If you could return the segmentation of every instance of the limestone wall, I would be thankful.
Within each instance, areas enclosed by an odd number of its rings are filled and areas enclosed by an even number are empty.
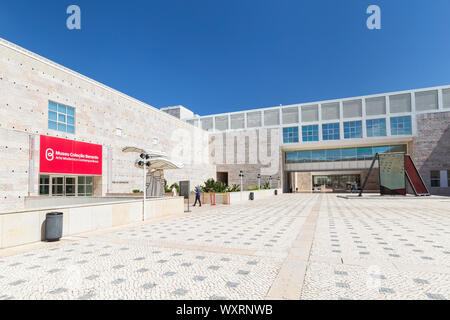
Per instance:
[[[127,193],[135,189],[142,189],[142,172],[133,166],[137,154],[125,154],[121,151],[123,147],[134,146],[148,150],[165,151],[170,159],[184,164],[184,169],[166,171],[165,176],[169,184],[181,180],[191,180],[191,185],[199,184],[208,178],[215,177],[215,166],[210,163],[208,148],[208,133],[150,106],[38,56],[20,49],[14,49],[12,45],[0,39],[0,200],[0,211],[23,208],[23,197],[38,195],[39,157],[39,135],[46,135],[103,145],[103,176],[96,186],[96,196],[108,193]],[[70,106],[76,109],[75,126],[75,134],[68,134],[48,129],[48,106],[49,100]],[[31,154],[35,157],[30,168],[30,145],[34,146]],[[34,137],[31,145],[29,136]]]

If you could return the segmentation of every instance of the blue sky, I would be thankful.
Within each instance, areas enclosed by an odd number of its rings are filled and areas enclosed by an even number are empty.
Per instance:
[[[201,115],[369,94],[439,85],[450,84],[450,0],[445,0],[294,0],[290,1],[242,0],[130,0],[126,1],[82,0],[65,1],[61,0],[5,0],[0,2],[0,37],[19,45],[156,107],[182,104]],[[66,28],[66,8],[71,4],[79,5],[82,12],[82,30],[71,31]],[[366,26],[366,8],[373,3],[381,7],[382,14],[382,30],[368,30]]]

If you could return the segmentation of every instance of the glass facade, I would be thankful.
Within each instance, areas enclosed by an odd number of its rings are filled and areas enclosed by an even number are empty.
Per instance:
[[[325,187],[323,188],[329,189],[345,191],[345,190],[350,191],[352,185],[355,186],[355,185],[360,186],[360,175],[350,174],[352,175],[333,175],[313,176],[313,186],[315,189]]]
[[[299,132],[298,127],[290,127],[288,128],[283,128],[283,143],[298,143],[299,141]]]
[[[92,176],[60,176],[40,175],[39,184],[39,194],[43,196],[57,196],[61,197],[68,196],[77,196],[86,197],[93,196],[93,184],[94,184]]]
[[[318,141],[319,139],[318,125],[310,125],[306,126],[302,126],[302,139],[304,142],[313,141]]]
[[[367,137],[375,137],[386,136],[386,121],[383,117],[383,119],[378,119],[368,120],[366,121]]]
[[[344,122],[344,137],[345,139],[362,138],[362,121],[354,121],[350,122]]]
[[[75,133],[75,109],[71,107],[60,104],[54,103],[56,102],[49,101],[48,112],[48,129],[55,130],[73,134]]]
[[[395,145],[391,146],[381,146],[367,147],[349,148],[345,148],[322,150],[299,151],[295,152],[286,152],[286,164],[295,163],[307,163],[324,162],[347,161],[372,160],[376,153],[383,154],[381,153],[404,152],[407,150],[406,145]]]
[[[412,134],[411,122],[411,118],[410,116],[406,116],[404,117],[398,117],[392,118],[390,119],[391,127],[391,135],[408,135]]]
[[[339,123],[331,123],[329,124],[323,124],[322,127],[322,132],[323,140],[339,140],[340,138],[340,128]]]

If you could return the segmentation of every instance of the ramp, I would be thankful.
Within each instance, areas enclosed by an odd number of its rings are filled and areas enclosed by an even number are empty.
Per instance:
[[[415,165],[413,161],[409,155],[405,155],[405,172],[408,179],[413,189],[416,196],[428,196],[431,194],[430,193],[426,186]]]

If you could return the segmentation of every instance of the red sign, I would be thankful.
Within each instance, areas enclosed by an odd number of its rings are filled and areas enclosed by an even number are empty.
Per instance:
[[[40,173],[47,173],[68,174],[85,175],[102,175],[102,146],[98,145],[81,142],[46,136],[40,136]]]

